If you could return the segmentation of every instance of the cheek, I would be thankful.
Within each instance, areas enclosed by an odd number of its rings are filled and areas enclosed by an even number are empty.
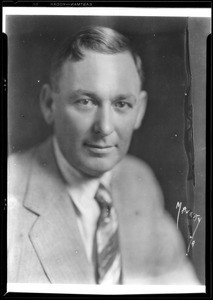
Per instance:
[[[124,144],[126,143],[127,145],[130,141],[134,130],[134,124],[135,120],[132,116],[131,118],[127,118],[123,120],[117,124],[117,131],[120,141]]]
[[[55,122],[55,126],[56,132],[57,130],[59,134],[65,136],[63,137],[64,139],[68,138],[73,140],[72,141],[76,140],[80,140],[84,138],[84,137],[87,133],[88,132],[91,125],[90,123],[91,123],[87,118],[80,116],[74,112],[68,109],[63,111],[59,111],[56,117]]]

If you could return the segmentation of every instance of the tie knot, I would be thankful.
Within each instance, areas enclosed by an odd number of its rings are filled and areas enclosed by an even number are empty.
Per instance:
[[[95,198],[100,207],[101,210],[104,217],[109,217],[111,208],[112,206],[112,199],[110,193],[102,183],[100,183],[99,187],[96,193]]]

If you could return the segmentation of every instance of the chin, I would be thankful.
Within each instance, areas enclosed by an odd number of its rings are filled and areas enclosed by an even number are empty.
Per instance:
[[[94,168],[89,168],[91,169],[87,168],[82,171],[87,175],[93,177],[100,177],[105,173],[111,170],[113,168],[96,168],[92,167]]]
[[[115,160],[117,161],[109,162],[101,162],[96,163],[94,162],[88,165],[83,168],[82,169],[83,172],[88,175],[92,177],[99,177],[103,175],[105,173],[113,169],[115,166],[119,161]]]

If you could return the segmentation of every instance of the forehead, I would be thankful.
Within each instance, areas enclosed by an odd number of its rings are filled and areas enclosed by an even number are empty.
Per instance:
[[[115,54],[103,54],[88,50],[84,52],[84,58],[81,60],[76,62],[72,61],[67,61],[63,64],[59,81],[59,86],[64,89],[70,88],[71,89],[79,89],[83,88],[90,89],[119,88],[130,90],[135,90],[139,89],[140,85],[140,80],[135,64],[134,60],[130,52],[126,52]]]

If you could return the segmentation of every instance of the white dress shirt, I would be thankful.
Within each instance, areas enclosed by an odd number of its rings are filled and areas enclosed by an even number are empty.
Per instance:
[[[106,172],[102,177],[97,179],[93,178],[84,177],[84,175],[71,166],[67,161],[61,152],[57,141],[56,137],[53,137],[53,143],[56,160],[63,177],[67,183],[67,189],[70,196],[76,208],[77,214],[76,212],[77,221],[82,238],[85,248],[88,260],[92,263],[92,257],[94,236],[97,224],[98,219],[100,214],[100,210],[99,206],[94,198],[100,182],[105,185],[103,186],[109,187],[110,182],[111,178],[111,172]]]

